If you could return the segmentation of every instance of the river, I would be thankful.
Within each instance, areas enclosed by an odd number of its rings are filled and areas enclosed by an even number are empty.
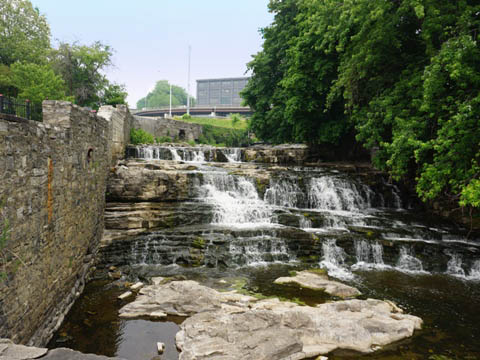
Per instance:
[[[226,149],[150,146],[129,148],[130,159],[145,164],[188,164],[193,165],[178,171],[188,173],[188,190],[190,199],[174,206],[182,221],[123,239],[104,248],[102,256],[105,269],[113,265],[120,269],[124,280],[132,282],[139,280],[146,281],[153,276],[181,276],[218,289],[238,288],[267,296],[277,296],[311,305],[331,300],[316,292],[272,284],[277,277],[288,276],[290,271],[317,267],[327,269],[329,276],[356,287],[363,293],[362,298],[391,299],[408,312],[424,319],[424,328],[409,339],[362,357],[366,359],[480,359],[480,241],[467,237],[467,231],[443,220],[418,211],[394,184],[389,183],[382,174],[339,166],[286,166],[246,163],[244,149]],[[81,351],[133,359],[151,359],[155,354],[155,343],[162,340],[167,346],[166,359],[179,358],[173,340],[182,318],[171,318],[162,322],[119,319],[117,313],[122,304],[116,298],[123,290],[117,281],[106,279],[104,270],[86,289],[51,342],[50,347],[67,346]],[[339,352],[330,355],[329,359],[359,358],[359,354]],[[160,207],[171,208],[172,202],[160,202]]]

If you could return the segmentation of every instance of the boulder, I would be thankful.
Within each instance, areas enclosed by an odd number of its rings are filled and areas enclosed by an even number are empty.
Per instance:
[[[323,291],[333,296],[344,298],[349,298],[361,295],[360,291],[355,288],[333,280],[329,280],[328,275],[314,272],[306,270],[306,271],[297,272],[295,276],[291,277],[281,277],[275,280],[274,283],[279,284],[284,284],[293,283],[305,288],[316,290]]]

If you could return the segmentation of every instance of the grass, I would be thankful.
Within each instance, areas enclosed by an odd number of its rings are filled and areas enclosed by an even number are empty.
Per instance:
[[[225,128],[231,129],[246,130],[247,128],[247,122],[245,118],[239,119],[234,125],[231,118],[221,118],[199,117],[193,117],[190,119],[183,119],[180,117],[173,118],[176,120],[203,125],[208,125]]]

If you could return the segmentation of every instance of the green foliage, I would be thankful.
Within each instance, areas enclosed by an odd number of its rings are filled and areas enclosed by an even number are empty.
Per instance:
[[[54,73],[53,69],[48,65],[40,65],[32,63],[22,63],[18,62],[11,65],[11,84],[18,89],[18,93],[17,97],[21,99],[28,99],[33,102],[40,103],[46,99],[67,100],[65,93],[65,84],[62,78]]]
[[[232,118],[222,118],[200,117],[191,117],[186,119],[182,117],[176,117],[173,119],[204,125],[209,125],[213,126],[226,128],[231,129],[239,129],[246,130],[247,128],[248,121],[241,116],[234,125]]]
[[[33,7],[30,1],[22,0],[0,0],[0,64],[10,65],[18,61],[36,63],[45,63],[47,54],[50,48],[50,29],[45,16],[41,15],[38,10]]]
[[[67,95],[73,96],[77,104],[81,106],[88,106],[97,109],[101,103],[102,93],[112,91],[115,96],[125,90],[121,88],[117,88],[109,83],[103,72],[103,71],[113,64],[111,60],[113,54],[113,50],[109,46],[97,41],[90,46],[75,44],[60,43],[58,50],[52,51],[52,56],[53,66],[56,72],[61,75],[66,84],[67,91]]]
[[[156,143],[167,143],[172,141],[172,138],[169,136],[160,136],[162,137],[157,137],[155,140]]]
[[[232,126],[233,127],[235,127],[241,122],[246,120],[239,114],[231,114],[229,118],[230,118]]]
[[[166,80],[161,80],[156,82],[155,88],[144,97],[137,101],[137,109],[141,109],[147,107],[152,108],[156,108],[169,106],[170,102],[170,83]],[[172,106],[175,107],[182,105],[187,105],[187,93],[184,88],[180,87],[181,86],[172,85]],[[195,100],[190,96],[190,102],[191,106],[194,106]]]
[[[103,92],[101,99],[101,103],[105,105],[112,105],[123,104],[127,105],[126,99],[128,95],[124,84],[109,83]]]
[[[480,180],[478,179],[473,179],[469,184],[462,189],[460,204],[462,206],[467,206],[469,205],[473,207],[480,207]]]
[[[354,131],[357,140],[376,153],[374,163],[378,168],[389,171],[395,179],[406,179],[415,184],[417,192],[425,202],[441,198],[454,202],[459,201],[462,206],[479,206],[480,152],[480,45],[478,37],[480,26],[480,4],[471,1],[411,0],[387,1],[297,0],[271,0],[269,7],[274,16],[274,22],[262,31],[264,42],[263,48],[248,65],[253,75],[242,94],[246,102],[254,111],[250,128],[262,139],[273,143],[294,141],[312,143],[338,143]]]
[[[142,129],[133,129],[132,127],[130,134],[130,140],[131,144],[137,145],[138,144],[151,144],[155,143],[155,139],[153,135],[146,131]]]
[[[48,99],[75,101],[78,105],[91,107],[96,109],[103,104],[125,104],[126,94],[124,85],[111,84],[104,74],[105,69],[112,64],[111,59],[113,51],[109,46],[96,42],[89,46],[75,44],[60,43],[58,49],[52,49],[50,42],[50,29],[46,19],[28,0],[0,0],[0,93],[15,97],[27,98],[33,101]]]
[[[224,128],[210,125],[203,125],[203,135],[198,139],[200,143],[220,146],[235,147],[246,146],[249,144],[249,140],[247,131],[243,130],[233,129]]]
[[[181,118],[183,121],[187,121],[192,120],[192,116],[189,114],[183,114]]]

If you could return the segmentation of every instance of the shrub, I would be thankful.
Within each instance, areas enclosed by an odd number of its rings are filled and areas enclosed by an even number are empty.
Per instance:
[[[155,141],[154,136],[148,132],[142,129],[133,129],[132,127],[130,134],[130,139],[131,143],[135,145],[140,144],[153,144]]]
[[[162,143],[171,142],[172,140],[173,139],[169,136],[160,136],[162,137],[158,137],[154,140],[156,140],[156,143]]]

